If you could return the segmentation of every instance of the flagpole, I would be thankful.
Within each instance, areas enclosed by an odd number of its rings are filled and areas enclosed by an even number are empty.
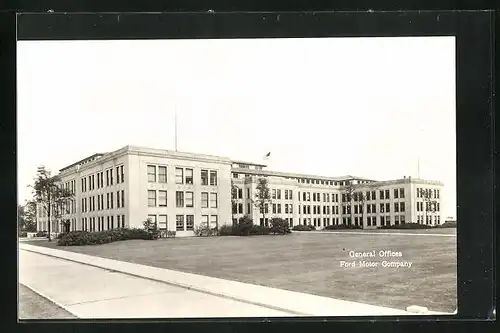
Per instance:
[[[175,150],[177,153],[177,112],[175,104],[174,105],[174,115],[175,121],[174,119],[175,125]]]

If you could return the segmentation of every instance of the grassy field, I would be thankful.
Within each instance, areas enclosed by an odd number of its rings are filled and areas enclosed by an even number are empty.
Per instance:
[[[410,305],[427,306],[430,310],[453,312],[456,308],[456,264],[456,237],[453,236],[455,229],[442,229],[430,231],[418,230],[396,230],[407,235],[390,235],[388,230],[379,230],[366,234],[354,232],[330,233],[302,232],[284,236],[216,237],[163,239],[155,241],[132,240],[96,246],[56,247],[55,242],[37,241],[32,244],[136,263],[278,288],[382,306],[404,309]],[[401,258],[368,258],[372,261],[412,261],[411,268],[347,268],[339,266],[341,261],[352,261],[348,254],[350,250],[357,251],[387,250],[402,252]],[[425,236],[411,235],[424,232],[430,234]],[[431,236],[444,233],[450,236]]]
[[[21,284],[19,286],[19,296],[18,315],[19,319],[72,319],[76,318],[75,316],[48,300],[44,298],[25,286]]]

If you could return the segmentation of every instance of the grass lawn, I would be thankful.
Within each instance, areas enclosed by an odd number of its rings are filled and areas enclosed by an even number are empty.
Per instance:
[[[30,289],[19,283],[19,296],[18,315],[19,319],[73,319],[77,318],[72,314],[55,304],[34,292]]]
[[[388,235],[389,230],[377,230],[368,235],[355,232],[329,233],[302,232],[284,236],[216,237],[161,239],[156,241],[138,240],[124,241],[95,246],[57,247],[54,242],[38,241],[33,244],[124,261],[250,283],[347,300],[401,309],[411,305],[425,306],[434,311],[454,312],[457,304],[456,237],[418,236],[411,233],[454,233],[455,229],[428,230],[393,230],[407,235]],[[401,258],[368,258],[372,261],[392,260],[413,262],[411,268],[340,268],[340,261],[355,260],[348,255],[350,250],[358,251],[387,250],[403,252]]]

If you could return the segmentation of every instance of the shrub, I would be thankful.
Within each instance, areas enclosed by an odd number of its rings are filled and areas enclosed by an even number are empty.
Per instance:
[[[455,228],[457,227],[457,223],[456,222],[452,222],[448,221],[449,222],[444,222],[443,224],[434,226],[434,228]]]
[[[170,238],[175,238],[176,234],[176,233],[175,229],[174,231],[167,231],[167,237]]]
[[[416,223],[406,223],[402,224],[386,226],[381,226],[377,228],[379,229],[428,229],[432,228],[432,226]]]
[[[292,230],[297,231],[311,231],[316,229],[314,228],[310,228],[313,226],[307,225],[295,225],[292,229]]]
[[[252,225],[248,232],[248,235],[269,235],[271,231],[270,228],[264,226],[256,225]]]
[[[123,240],[140,239],[149,240],[156,239],[153,234],[143,229],[115,229],[111,230],[97,232],[75,231],[63,234],[58,240],[57,245],[60,246],[68,246],[91,245],[104,244]]]
[[[237,232],[237,227],[236,225],[234,226],[224,225],[220,227],[219,230],[218,234],[221,236],[228,236],[235,235]]]
[[[338,225],[329,225],[325,227],[324,226],[324,230],[346,230],[357,229],[361,229],[363,228],[359,225],[352,225],[340,224]]]
[[[193,229],[195,236],[199,237],[203,237],[214,236],[218,234],[217,229],[218,228],[211,228],[206,224],[201,224],[203,225],[198,226]]]
[[[270,231],[274,234],[278,234],[283,235],[291,233],[288,222],[282,218],[277,217],[270,219],[270,226],[271,224]]]
[[[20,238],[26,238],[27,236],[27,232],[25,231],[19,231],[18,236]]]
[[[38,231],[35,235],[35,237],[47,237],[48,235],[46,231]]]
[[[250,233],[250,231],[254,225],[253,221],[250,217],[246,216],[239,218],[238,224],[236,230],[236,234],[242,236],[248,236]]]
[[[151,235],[151,239],[158,239],[159,235],[159,230],[157,224],[150,219],[148,218],[147,220],[143,222],[144,230]]]

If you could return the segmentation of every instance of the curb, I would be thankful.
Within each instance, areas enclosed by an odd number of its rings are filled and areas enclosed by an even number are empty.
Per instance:
[[[432,314],[451,315],[451,313],[439,313],[429,311],[425,313],[401,310],[336,299],[279,289],[210,277],[203,276],[198,274],[187,273],[154,267],[87,255],[68,251],[52,249],[33,245],[22,244],[19,249],[26,251],[77,263],[102,269],[116,271],[123,274],[174,286],[236,301],[300,316],[386,316],[428,315]],[[282,301],[281,305],[269,304],[268,299],[264,298],[254,297],[254,300],[248,299],[257,294],[265,294],[267,291],[269,300],[291,297],[296,297],[298,309],[291,309],[287,307],[288,303]],[[220,291],[222,283],[228,283],[226,290],[235,290],[233,295]],[[329,311],[325,311],[325,307],[330,309],[334,308],[342,309],[340,314],[332,315]],[[197,287],[195,280],[192,284],[179,281],[181,279],[197,279],[201,280]],[[244,293],[239,295],[238,288],[246,285],[249,298]],[[359,313],[344,314],[347,308],[357,309]],[[312,306],[316,311],[307,311],[309,307],[301,304],[301,300]],[[142,266],[148,270],[143,274],[135,271]],[[211,290],[202,286],[203,282],[215,286]],[[173,278],[164,275],[171,274]],[[66,253],[70,258],[64,257]],[[274,298],[270,297],[274,292]],[[115,267],[122,265],[126,267]]]
[[[39,291],[24,283],[20,282],[18,283],[20,284],[34,292],[36,294],[52,303],[68,312],[73,315],[79,319],[81,319],[78,315],[71,310],[69,308],[55,300]],[[58,318],[53,318],[56,319],[60,319]],[[21,319],[21,320],[25,320],[25,319]],[[28,319],[26,319],[26,320],[30,320]]]

